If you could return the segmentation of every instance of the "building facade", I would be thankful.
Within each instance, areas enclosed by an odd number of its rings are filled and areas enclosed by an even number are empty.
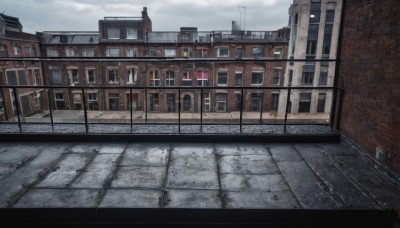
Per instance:
[[[342,3],[342,0],[294,0],[289,10],[290,22],[290,35],[288,59],[304,59],[309,60],[330,59],[334,60],[337,56],[337,50]],[[288,62],[286,68],[284,86],[303,87],[334,87],[335,61],[310,61],[302,62],[298,61]],[[310,114],[327,113],[331,112],[332,98],[333,94],[332,90],[292,90],[288,110],[292,115],[302,113]],[[284,113],[287,100],[287,92],[281,94],[279,113]]]
[[[78,85],[94,85],[111,87],[107,89],[86,91],[85,95],[90,110],[129,110],[132,105],[132,110],[141,110],[151,112],[178,112],[179,101],[181,103],[181,112],[188,112],[226,112],[239,111],[241,107],[242,95],[240,88],[236,90],[228,90],[223,87],[242,87],[283,86],[286,63],[279,61],[262,61],[262,59],[280,59],[287,55],[289,35],[289,29],[285,28],[275,31],[245,31],[235,30],[235,25],[231,31],[214,31],[202,32],[193,27],[184,27],[176,32],[153,32],[151,22],[145,6],[140,17],[107,17],[99,21],[99,32],[43,32],[42,51],[48,57],[94,57],[131,58],[135,61],[108,62],[104,61],[86,63],[65,61],[61,63],[53,62],[44,64],[44,70],[48,84],[65,86]],[[280,90],[267,91],[252,89],[244,92],[243,105],[244,111],[254,111],[277,112]],[[82,95],[79,90],[67,89],[54,91],[55,109],[67,109],[78,110],[82,109]],[[183,61],[167,62],[136,61],[139,58],[159,58],[160,57],[181,59]],[[145,91],[134,89],[131,96],[130,89],[136,86],[152,87]],[[216,86],[220,89],[200,89],[206,86]],[[114,87],[128,87],[125,89],[111,89]],[[180,91],[167,87],[181,87]]]
[[[40,47],[40,37],[38,36],[22,32],[22,26],[17,18],[8,16],[0,13],[0,57],[32,57],[41,56]],[[0,90],[0,121],[10,120],[19,113],[22,116],[29,116],[46,109],[47,103],[46,93],[40,88],[32,88],[10,89],[6,88]],[[2,61],[0,64],[0,84],[14,86],[30,86],[43,85],[42,68],[41,63],[28,61]]]

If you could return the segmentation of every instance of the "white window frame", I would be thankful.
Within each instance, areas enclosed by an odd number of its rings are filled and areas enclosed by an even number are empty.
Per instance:
[[[14,46],[13,49],[14,56],[21,56],[21,48],[17,46]]]
[[[119,69],[111,68],[113,69],[107,69],[107,75],[108,83],[111,84],[115,84],[119,83]],[[110,72],[114,72],[113,73],[114,80],[110,80]]]
[[[175,86],[176,76],[175,77],[175,72],[170,70],[168,71],[166,71],[165,74],[165,86]]]
[[[66,51],[66,56],[69,57],[76,57],[77,55],[77,50],[72,48],[67,48]]]
[[[227,86],[228,84],[228,71],[218,71],[217,74],[217,81],[216,79],[217,83],[217,86]],[[225,74],[226,76],[226,82],[225,84],[221,84],[219,83],[219,79],[221,75],[219,74]]]
[[[107,39],[120,39],[120,29],[118,28],[108,28],[107,31]]]
[[[106,48],[106,56],[109,57],[120,57],[120,52],[119,48]]]
[[[86,71],[86,80],[88,84],[95,84],[96,82],[96,69],[94,68],[87,68]],[[89,71],[93,71],[93,81],[90,80],[89,75]]]
[[[125,56],[128,57],[138,57],[138,48],[130,47],[129,47],[125,49]]]
[[[84,49],[86,50],[82,50],[82,57],[94,57],[94,50],[88,49]]]
[[[127,28],[126,31],[126,39],[138,39],[138,30],[135,28]]]
[[[149,73],[150,86],[160,86],[161,84],[160,75],[158,71],[156,70],[150,70]]]
[[[176,49],[168,48],[167,47],[164,51],[164,56],[167,57],[176,57]]]
[[[220,58],[229,58],[229,48],[227,47],[219,47],[217,51],[217,55],[218,53],[217,57]],[[221,55],[221,51],[224,50],[226,49],[227,53],[225,57],[225,55]]]
[[[74,69],[70,68],[72,69],[68,69],[68,73],[69,79],[71,83],[71,85],[78,84],[80,83],[79,78],[79,71],[78,69]],[[76,75],[72,73],[76,72]],[[77,78],[74,78],[75,77]]]
[[[129,84],[135,84],[137,83],[137,79],[138,69],[133,67],[128,67],[126,71],[127,72],[126,77],[127,78],[126,83]]]
[[[264,83],[265,75],[264,71],[252,71],[251,80],[251,85],[262,85]],[[261,83],[253,83],[253,73],[257,73],[257,74],[261,73],[262,74],[262,78]]]
[[[280,68],[275,68],[273,69],[272,78],[272,85],[280,85],[281,80],[282,76],[282,69]],[[274,83],[274,80],[277,78],[275,77],[278,76],[278,81],[277,83]],[[278,73],[278,74],[277,76],[276,73],[277,71]]]

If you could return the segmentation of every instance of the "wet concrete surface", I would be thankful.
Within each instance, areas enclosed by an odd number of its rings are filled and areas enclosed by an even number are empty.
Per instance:
[[[100,143],[0,143],[0,208],[169,208],[235,208],[280,209],[390,209],[400,207],[400,185],[384,173],[375,168],[373,164],[358,152],[345,143],[319,144],[297,144],[193,143]]]

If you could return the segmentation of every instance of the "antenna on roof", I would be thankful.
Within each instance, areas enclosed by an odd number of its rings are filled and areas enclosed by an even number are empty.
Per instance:
[[[245,32],[246,18],[246,7],[244,6],[238,5],[239,8],[240,20],[239,26],[240,24],[240,30],[242,27],[241,28],[242,23],[241,10],[242,7],[244,10],[244,25],[243,29]]]

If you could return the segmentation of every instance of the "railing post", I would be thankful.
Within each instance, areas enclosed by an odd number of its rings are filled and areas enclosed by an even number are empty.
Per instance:
[[[53,133],[54,131],[54,123],[52,109],[51,107],[52,103],[52,99],[51,99],[54,93],[53,94],[53,90],[51,87],[48,91],[47,89],[48,100],[49,108],[50,117],[52,129]]]
[[[261,94],[261,100],[260,115],[260,120],[259,121],[261,125],[262,123],[263,111],[263,107],[264,93],[264,88],[263,91]]]
[[[287,123],[288,111],[290,99],[291,92],[291,88],[288,88],[288,92],[286,106],[285,116],[284,129],[284,134],[288,133],[287,132]]]
[[[179,87],[178,92],[178,131],[180,134],[181,130],[181,90]]]
[[[18,99],[19,101],[18,95],[17,97],[17,92],[15,87],[12,87],[13,91],[14,97],[16,108],[17,115],[18,119],[18,122],[20,133],[22,133],[22,130],[20,116],[19,103]]]
[[[83,102],[84,106],[84,111],[85,125],[86,133],[88,133],[89,132],[88,125],[87,108],[86,101],[84,90],[83,86],[81,89]]]
[[[7,109],[7,105],[5,105],[5,103],[4,98],[5,100],[4,92],[5,88],[1,88],[2,98],[3,98],[3,102],[4,106],[3,104],[4,112],[6,120],[8,120],[8,116],[7,111],[8,113]]]
[[[242,129],[243,115],[243,104],[244,90],[242,86],[241,90],[241,94],[240,109],[240,124],[239,122],[240,126],[239,124],[240,128],[240,133],[242,133]]]
[[[145,121],[146,125],[148,122],[148,118],[147,114],[148,110],[148,106],[147,101],[148,101],[147,96],[147,89],[145,89]]]
[[[200,99],[201,97],[200,102],[200,131],[203,132],[203,114],[202,116],[203,112],[203,88],[201,88]]]
[[[130,108],[130,120],[131,134],[133,131],[133,114],[132,99],[132,88],[130,88],[129,104]]]

